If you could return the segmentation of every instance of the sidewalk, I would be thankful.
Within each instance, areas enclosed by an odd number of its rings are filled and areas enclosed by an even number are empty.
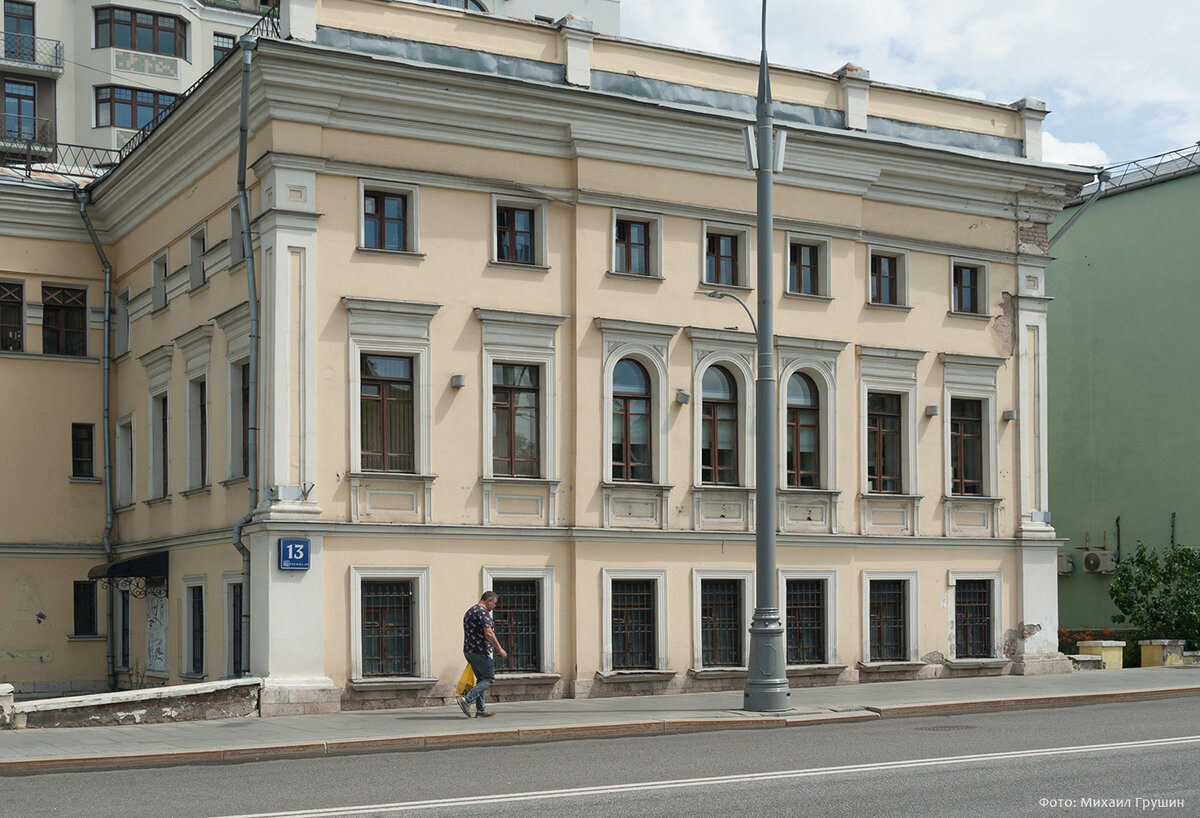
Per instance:
[[[440,707],[128,726],[0,730],[0,775],[69,770],[262,760],[291,757],[422,749],[577,738],[631,736],[706,730],[797,726],[906,716],[952,714],[1200,695],[1200,667],[1186,666],[1085,672],[1039,677],[1005,676],[894,682],[792,689],[792,709],[777,714],[741,712],[742,691],[596,699],[514,702],[493,705],[497,717],[484,721],[464,718],[457,705]]]

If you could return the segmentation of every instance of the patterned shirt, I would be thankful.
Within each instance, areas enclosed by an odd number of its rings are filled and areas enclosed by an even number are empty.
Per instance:
[[[463,619],[464,637],[464,653],[491,655],[493,650],[483,634],[485,629],[494,629],[494,619],[488,610],[480,604],[476,604],[466,612]]]

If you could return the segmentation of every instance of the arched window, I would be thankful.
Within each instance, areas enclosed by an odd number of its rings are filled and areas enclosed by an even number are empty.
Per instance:
[[[613,373],[612,436],[612,479],[616,481],[629,481],[648,482],[652,480],[652,465],[650,391],[650,379],[644,367],[633,359],[624,359],[617,364]]]
[[[813,380],[807,375],[797,372],[789,380],[787,390],[787,486],[813,488],[819,487],[820,450],[819,441],[819,393]]]
[[[738,485],[738,398],[736,382],[727,370],[719,366],[712,366],[704,373],[703,384],[701,446],[701,479],[703,484],[726,485]]]

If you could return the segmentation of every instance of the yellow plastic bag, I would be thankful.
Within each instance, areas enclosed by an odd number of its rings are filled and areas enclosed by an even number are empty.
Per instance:
[[[472,667],[468,663],[464,669],[456,688],[456,695],[462,696],[469,692],[475,685],[475,678]]]

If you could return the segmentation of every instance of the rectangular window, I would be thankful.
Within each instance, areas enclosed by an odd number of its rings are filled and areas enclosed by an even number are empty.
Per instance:
[[[735,579],[702,579],[701,584],[701,619],[702,667],[737,667],[743,664],[743,632],[745,628],[742,621],[742,581]]]
[[[3,25],[4,41],[3,51],[0,55],[9,60],[28,62],[35,62],[34,17],[34,4],[5,0]]]
[[[168,258],[166,250],[152,261],[152,288],[151,292],[152,298],[152,309],[156,311],[164,308],[167,304],[166,280],[168,275]]]
[[[984,579],[958,579],[955,584],[955,658],[993,658],[992,589],[992,581]]]
[[[983,495],[983,442],[982,423],[983,401],[977,400],[953,398],[951,402],[950,430],[952,495]]]
[[[189,236],[189,289],[194,290],[202,286],[206,281],[203,256],[206,251],[206,233],[203,227]]]
[[[826,581],[819,579],[788,579],[786,583],[786,637],[787,665],[824,664],[827,656],[826,633]]]
[[[230,656],[230,674],[234,677],[241,677],[245,671],[242,665],[242,615],[243,611],[242,582],[229,583],[229,613],[227,624],[229,634]]]
[[[243,233],[241,221],[241,210],[239,202],[235,202],[229,209],[230,222],[229,261],[230,269],[243,262],[245,257],[245,251],[243,241]]]
[[[116,47],[169,56],[186,57],[186,22],[177,17],[112,6],[98,8],[94,10],[96,48]]]
[[[154,493],[151,497],[158,498],[166,497],[169,493],[169,415],[168,398],[165,393],[152,399],[152,411],[151,446],[152,460],[151,467],[152,473],[151,486]]]
[[[4,80],[4,139],[25,141],[37,138],[38,123],[36,117],[36,89],[34,84],[10,80]]]
[[[72,477],[94,477],[94,424],[72,424],[71,431],[72,459]]]
[[[907,613],[907,601],[908,583],[904,580],[886,580],[876,579],[869,582],[869,621],[870,661],[904,661],[908,659]]]
[[[208,485],[208,444],[207,385],[205,379],[196,379],[188,383],[188,478],[189,488],[198,488]]]
[[[889,255],[873,254],[870,259],[870,303],[893,305],[897,305],[901,303],[899,299],[899,287],[900,283],[899,274],[900,261],[898,257]]]
[[[74,586],[73,604],[74,622],[73,636],[94,636],[98,634],[97,595],[97,587],[95,581],[75,581]]]
[[[400,251],[408,251],[408,197],[401,194],[380,192],[368,190],[364,192],[363,209],[363,246],[367,248]]]
[[[187,589],[187,602],[188,608],[186,664],[186,672],[193,675],[204,675],[204,589],[202,585],[189,585]]]
[[[618,219],[615,225],[614,272],[644,275],[650,274],[650,258],[651,224],[647,222]]]
[[[902,489],[901,462],[901,397],[896,394],[868,393],[867,450],[868,490],[872,492],[889,493],[900,493]]]
[[[613,579],[611,593],[611,619],[612,669],[619,670],[653,669],[657,667],[656,647],[657,641],[657,631],[655,579]]]
[[[820,246],[806,243],[792,243],[789,248],[788,292],[812,295],[820,295]]]
[[[228,54],[232,52],[235,46],[235,39],[232,35],[228,35],[219,33],[213,33],[213,61],[214,65],[218,63]]]
[[[958,312],[976,314],[981,312],[980,294],[981,274],[980,267],[956,264],[953,267],[953,311]]]
[[[20,352],[24,350],[23,339],[23,285],[19,283],[12,283],[0,282],[0,351],[13,352]]]
[[[362,677],[414,676],[414,597],[413,580],[363,580],[361,588]]]
[[[85,356],[87,351],[87,315],[86,290],[44,285],[42,291],[43,313],[42,335],[44,354]]]
[[[169,93],[111,85],[95,87],[95,111],[97,127],[116,127],[138,129],[161,121],[177,102],[177,95]]]
[[[540,410],[539,368],[535,365],[493,364],[493,474],[497,476],[540,477]]]
[[[116,427],[115,443],[116,455],[116,504],[118,508],[128,506],[133,503],[134,491],[134,473],[133,428],[132,419],[119,421]]]
[[[121,589],[118,593],[117,618],[118,622],[117,626],[118,636],[116,649],[118,668],[126,669],[130,668],[131,648],[131,628],[130,591]]]
[[[492,588],[498,595],[500,601],[493,615],[496,623],[496,635],[508,654],[507,659],[496,659],[497,672],[538,672],[542,670],[540,589],[538,580],[510,579],[495,579]]]
[[[497,260],[531,265],[537,263],[535,246],[535,210],[525,208],[506,206],[496,206],[497,237],[496,242]]]
[[[706,236],[705,283],[731,286],[740,285],[739,258],[739,236],[709,232]]]
[[[398,357],[365,354],[361,357],[360,410],[362,470],[413,473],[415,469],[413,359],[409,357]]]

